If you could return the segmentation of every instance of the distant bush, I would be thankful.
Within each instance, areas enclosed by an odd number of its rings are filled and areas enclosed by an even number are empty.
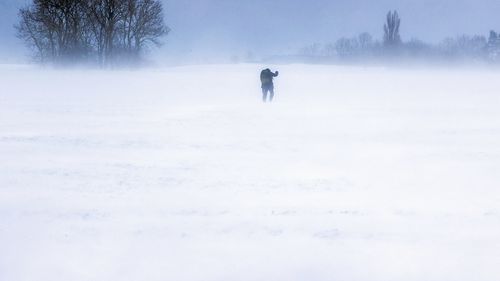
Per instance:
[[[440,49],[443,55],[448,58],[459,59],[469,58],[474,59],[480,59],[485,57],[486,53],[486,48],[487,42],[485,37],[476,35],[474,36],[462,35],[455,38],[448,38],[443,41],[439,46]]]
[[[335,43],[328,43],[323,46],[317,43],[303,48],[299,51],[299,55],[311,58],[324,58],[329,61],[333,59],[341,61],[357,61],[357,62],[370,60],[381,61],[400,59],[422,60],[434,62],[473,61],[496,62],[500,63],[500,34],[491,30],[488,40],[484,36],[478,35],[462,35],[455,37],[446,38],[440,43],[435,45],[427,43],[415,38],[405,42],[402,40],[400,32],[401,24],[401,19],[397,11],[389,11],[383,26],[384,34],[382,41],[375,41],[369,33],[362,33],[356,37],[343,37],[335,41]]]
[[[487,45],[487,49],[488,59],[491,61],[496,62],[500,62],[500,36],[497,32],[493,31],[490,31],[490,34]]]

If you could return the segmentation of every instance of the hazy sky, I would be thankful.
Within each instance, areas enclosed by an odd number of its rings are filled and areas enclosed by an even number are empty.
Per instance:
[[[402,39],[418,38],[425,41],[436,42],[448,36],[454,36],[462,33],[487,35],[490,29],[500,30],[500,0],[494,0],[271,0],[165,0],[166,20],[172,30],[161,53],[167,55],[229,56],[250,51],[259,54],[291,53],[305,44],[317,42],[322,43],[334,41],[340,36],[352,36],[364,31],[370,32],[375,38],[381,38],[383,21],[387,10],[398,9],[402,18]],[[20,45],[15,37],[12,26],[16,20],[17,9],[29,0],[0,0],[0,33],[1,39],[0,58],[22,56]]]

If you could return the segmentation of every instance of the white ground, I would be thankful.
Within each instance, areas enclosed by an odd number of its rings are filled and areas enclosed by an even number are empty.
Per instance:
[[[164,281],[246,281],[274,280],[338,281],[500,281],[500,73],[480,71],[410,70],[291,65],[278,67],[282,75],[276,80],[277,98],[274,104],[261,103],[258,76],[261,65],[234,66],[197,66],[135,72],[43,71],[11,66],[0,66],[0,280],[5,281]]]

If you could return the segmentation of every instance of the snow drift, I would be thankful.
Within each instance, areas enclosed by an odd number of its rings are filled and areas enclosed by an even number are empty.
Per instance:
[[[246,280],[455,281],[462,280],[495,281],[500,279],[500,191],[500,123],[498,73],[483,71],[407,70],[347,67],[294,65],[273,67],[281,72],[276,81],[276,98],[274,104],[261,103],[258,65],[194,66],[144,71],[42,71],[24,67],[2,66],[0,72],[0,280],[166,280],[187,281]]]

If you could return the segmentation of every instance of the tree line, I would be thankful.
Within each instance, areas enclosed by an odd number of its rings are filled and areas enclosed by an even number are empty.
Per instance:
[[[17,34],[33,52],[33,58],[42,63],[65,64],[84,63],[99,64],[102,68],[123,63],[139,63],[144,51],[153,46],[161,46],[163,37],[171,30],[165,25],[162,3],[156,0],[34,0],[30,5],[19,10],[19,22],[16,26]]]
[[[384,60],[394,58],[398,59],[402,58],[430,60],[435,61],[464,61],[466,60],[492,62],[500,63],[500,34],[492,30],[488,38],[481,35],[461,35],[444,39],[443,41],[437,44],[430,44],[417,39],[412,39],[406,42],[401,39],[400,29],[402,21],[397,11],[389,11],[386,17],[383,27],[384,35],[382,40],[375,40],[371,34],[365,32],[353,37],[342,37],[335,42],[322,45],[320,44],[312,44],[304,47],[299,50],[299,55],[310,58],[323,59],[332,59],[348,61]]]

